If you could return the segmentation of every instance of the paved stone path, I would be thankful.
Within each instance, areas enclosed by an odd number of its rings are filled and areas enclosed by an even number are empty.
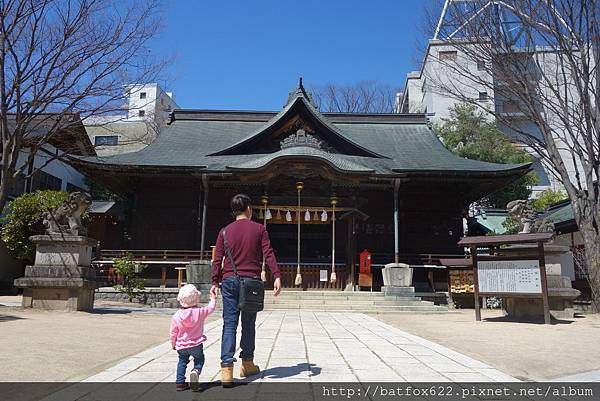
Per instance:
[[[557,382],[600,382],[600,370],[590,371],[556,378],[550,381]]]
[[[464,382],[516,381],[516,379],[472,358],[386,324],[370,316],[358,313],[336,313],[301,311],[269,311],[259,313],[257,320],[257,333],[255,361],[263,370],[259,375],[244,380],[252,382],[354,382],[358,381],[427,382],[457,381]],[[147,350],[85,380],[89,382],[174,382],[177,356],[166,341],[159,346]],[[206,325],[207,341],[205,345],[206,362],[200,379],[205,382],[219,380],[219,368],[220,342],[222,319]],[[234,376],[238,377],[240,363],[236,363]]]

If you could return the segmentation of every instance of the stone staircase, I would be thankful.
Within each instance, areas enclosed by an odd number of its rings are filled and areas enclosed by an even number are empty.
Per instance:
[[[385,313],[405,313],[422,314],[445,313],[449,310],[444,306],[437,306],[432,302],[424,301],[415,295],[413,287],[406,287],[393,296],[386,296],[381,292],[357,292],[335,291],[318,291],[312,290],[304,291],[284,289],[278,297],[274,297],[271,291],[267,292],[265,298],[265,310],[296,309],[315,311],[329,311],[356,312],[380,314]]]
[[[438,306],[429,301],[424,301],[416,295],[413,287],[394,288],[394,296],[386,295],[382,292],[356,292],[327,290],[323,291],[315,290],[302,291],[295,289],[284,289],[278,297],[274,297],[271,290],[267,290],[265,296],[265,310],[294,310],[298,309],[314,311],[324,311],[357,312],[378,314],[391,313],[431,314],[448,312],[447,306]],[[176,299],[178,288],[146,288],[146,305],[157,308],[178,308],[178,303]],[[96,291],[96,300],[105,301],[127,302],[127,297],[111,287],[102,287]],[[205,304],[208,300],[208,294],[205,290],[202,297]],[[221,297],[218,297],[217,308],[221,310]],[[138,299],[133,300],[139,303]]]

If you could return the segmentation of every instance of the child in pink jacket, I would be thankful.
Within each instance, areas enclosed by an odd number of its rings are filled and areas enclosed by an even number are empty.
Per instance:
[[[170,339],[173,349],[177,351],[179,356],[177,368],[176,381],[176,390],[181,391],[190,388],[194,391],[198,391],[198,381],[204,362],[203,344],[206,340],[204,333],[204,322],[208,315],[214,312],[216,305],[216,298],[211,293],[211,298],[207,306],[203,307],[199,307],[200,299],[200,293],[193,284],[187,284],[180,289],[177,299],[183,308],[178,310],[172,318],[170,329]],[[190,358],[193,357],[194,365],[193,369],[190,375],[190,384],[186,383],[185,378],[186,368]]]

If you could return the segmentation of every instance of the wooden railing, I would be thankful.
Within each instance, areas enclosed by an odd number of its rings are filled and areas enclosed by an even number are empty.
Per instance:
[[[142,262],[188,262],[192,260],[210,260],[211,256],[211,250],[202,252],[198,250],[134,250],[112,249],[100,249],[98,256],[98,261],[112,261],[113,259],[122,257],[130,253],[133,255],[134,260]]]
[[[465,256],[461,254],[441,254],[425,253],[423,254],[399,254],[399,259],[401,263],[404,263],[416,265],[440,265],[440,259],[449,258],[459,258]],[[371,258],[373,263],[378,264],[386,264],[394,261],[394,253],[373,253]]]

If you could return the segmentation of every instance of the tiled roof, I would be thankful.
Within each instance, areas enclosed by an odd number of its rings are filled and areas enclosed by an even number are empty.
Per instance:
[[[287,157],[303,157],[324,160],[338,170],[378,174],[395,175],[419,172],[447,174],[460,173],[519,175],[529,169],[529,164],[513,165],[496,164],[466,159],[456,156],[447,150],[421,116],[380,115],[358,115],[354,119],[349,115],[333,115],[329,118],[318,112],[302,94],[298,94],[278,115],[267,115],[267,122],[264,113],[254,119],[251,112],[182,111],[181,120],[175,110],[171,123],[163,129],[153,143],[140,151],[103,158],[79,158],[86,164],[100,164],[107,168],[125,166],[140,168],[148,167],[163,168],[190,168],[218,172],[245,169],[255,169],[263,167],[276,160]],[[288,118],[287,114],[294,105],[304,107],[303,111],[311,114],[329,137],[356,151],[349,154],[333,150],[297,149],[280,150],[270,154],[251,154],[248,142],[261,135],[282,119]],[[242,146],[246,151],[239,151]]]

